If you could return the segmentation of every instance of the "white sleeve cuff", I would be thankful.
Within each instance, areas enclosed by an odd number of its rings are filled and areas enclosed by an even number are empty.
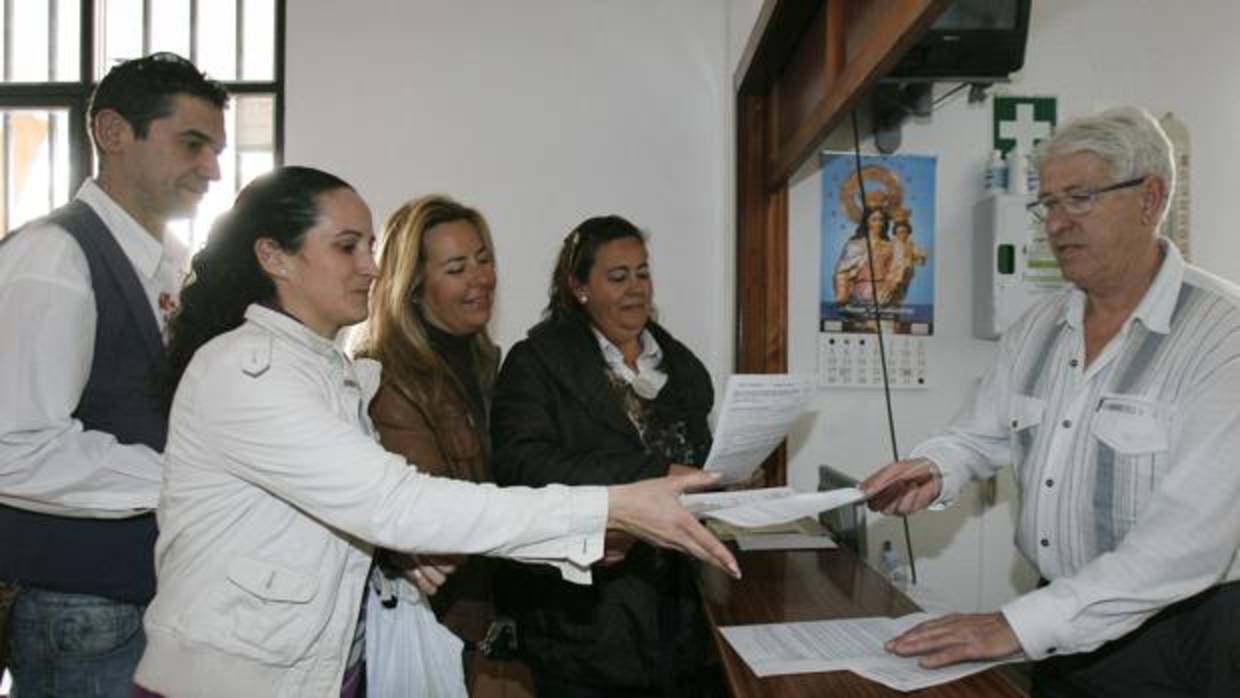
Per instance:
[[[961,489],[970,478],[970,474],[962,469],[953,465],[955,454],[950,446],[937,443],[932,439],[919,445],[910,453],[909,458],[924,458],[933,462],[941,477],[939,497],[929,506],[933,510],[940,510],[945,509],[953,505],[958,497]]]
[[[608,496],[606,487],[590,486],[584,487],[563,488],[567,496],[567,510],[566,531],[564,537],[532,545],[522,546],[514,558],[522,562],[550,564],[558,569],[565,580],[578,584],[589,585],[592,581],[590,566],[603,557],[608,509]]]
[[[1030,660],[1037,661],[1073,651],[1069,646],[1070,638],[1064,636],[1057,631],[1066,628],[1068,624],[1062,621],[1062,615],[1054,606],[1054,599],[1042,589],[1021,596],[1004,605],[1001,611]]]
[[[580,567],[588,567],[602,558],[604,553],[604,542],[608,517],[608,493],[606,487],[592,486],[569,489],[571,518],[569,523],[571,531],[582,536],[577,545],[573,546],[567,559]]]

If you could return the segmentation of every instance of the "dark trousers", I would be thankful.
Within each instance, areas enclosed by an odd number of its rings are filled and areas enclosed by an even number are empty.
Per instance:
[[[1168,698],[1172,697],[1235,698],[1240,695],[1240,581],[1216,587],[1164,609],[1136,630],[1091,652],[1043,660],[1033,665],[1033,695],[1038,698]]]
[[[669,686],[644,689],[586,685],[567,682],[545,673],[535,671],[533,675],[537,698],[723,698],[727,693],[721,670],[717,665],[702,670],[699,674],[672,682]]]

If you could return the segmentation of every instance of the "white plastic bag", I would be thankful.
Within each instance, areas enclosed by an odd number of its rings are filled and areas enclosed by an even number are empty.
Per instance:
[[[403,579],[387,579],[376,569],[372,574],[370,591],[367,595],[366,630],[366,652],[367,694],[379,698],[468,698],[462,662],[463,642],[437,620],[427,601],[413,584]],[[382,599],[392,595],[398,600],[394,608],[382,606]]]

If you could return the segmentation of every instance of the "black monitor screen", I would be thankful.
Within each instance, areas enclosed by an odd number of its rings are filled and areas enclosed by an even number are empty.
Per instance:
[[[1016,0],[956,0],[933,25],[934,30],[962,30],[1011,29],[1015,28],[1017,20],[1018,4]]]
[[[1023,66],[1031,0],[956,0],[903,57],[899,63],[888,75],[888,79],[913,80],[1005,78]]]

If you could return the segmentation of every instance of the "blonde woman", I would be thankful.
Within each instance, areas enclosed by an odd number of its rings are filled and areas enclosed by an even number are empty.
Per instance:
[[[480,212],[439,194],[409,201],[390,216],[384,226],[378,276],[373,290],[372,315],[358,352],[383,364],[383,381],[369,409],[383,445],[428,474],[476,482],[493,481],[489,464],[488,410],[500,352],[487,333],[496,285],[496,269],[489,227]],[[466,643],[465,659],[472,696],[517,695],[527,673],[518,661],[491,661],[478,650],[489,630],[497,637],[505,623],[495,617],[492,561],[474,556],[463,561],[430,600],[438,619]],[[405,556],[383,555],[384,566],[403,570],[416,584],[418,574],[432,574],[433,569]]]

